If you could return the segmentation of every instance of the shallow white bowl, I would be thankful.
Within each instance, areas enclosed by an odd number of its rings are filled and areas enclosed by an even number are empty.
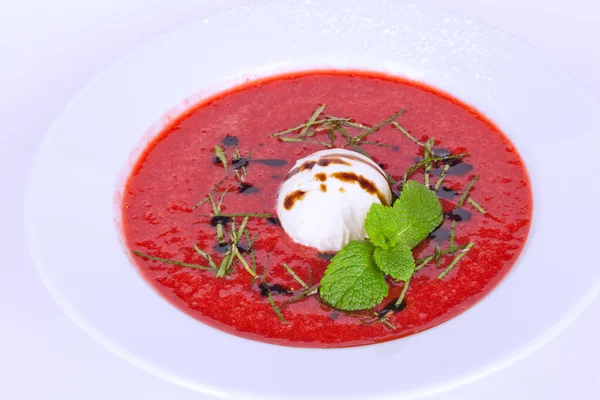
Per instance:
[[[27,236],[37,269],[56,300],[83,329],[109,349],[142,368],[171,381],[214,396],[232,398],[401,398],[443,391],[490,373],[540,347],[571,322],[600,290],[600,270],[585,256],[596,244],[595,228],[600,221],[593,199],[600,192],[593,158],[585,156],[586,150],[600,146],[600,111],[574,82],[524,44],[477,23],[433,9],[408,6],[386,1],[333,0],[324,2],[299,1],[243,9],[194,23],[153,41],[120,60],[99,76],[64,110],[45,137],[32,170],[26,198]],[[149,287],[134,269],[122,245],[114,207],[116,195],[136,155],[169,118],[203,97],[252,77],[317,67],[367,69],[388,72],[428,82],[477,107],[500,126],[525,158],[534,190],[534,217],[528,245],[513,270],[489,296],[462,315],[438,327],[407,338],[366,347],[323,350],[280,347],[239,338],[208,327],[172,307]]]

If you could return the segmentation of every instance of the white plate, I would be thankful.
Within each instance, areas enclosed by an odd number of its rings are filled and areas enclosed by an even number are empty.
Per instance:
[[[497,370],[544,344],[576,317],[600,290],[599,271],[584,255],[596,245],[595,231],[600,215],[590,212],[599,189],[592,157],[584,157],[585,150],[600,146],[600,111],[576,84],[526,45],[479,24],[436,10],[382,1],[334,0],[326,2],[295,2],[239,10],[187,26],[151,42],[116,63],[97,78],[64,110],[44,139],[31,173],[26,200],[27,237],[38,270],[57,302],[87,332],[118,355],[165,379],[215,396],[241,398],[394,398],[442,391]],[[534,192],[534,219],[527,247],[512,272],[489,296],[465,313],[438,327],[404,339],[366,347],[326,350],[279,347],[235,337],[209,327],[176,310],[152,290],[134,270],[122,246],[114,209],[115,193],[138,150],[161,128],[167,118],[202,97],[251,77],[315,67],[358,68],[380,70],[426,81],[476,106],[498,124],[517,146],[529,168]]]

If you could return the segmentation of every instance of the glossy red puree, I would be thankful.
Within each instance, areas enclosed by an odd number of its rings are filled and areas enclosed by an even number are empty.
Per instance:
[[[475,174],[480,176],[471,196],[489,211],[484,216],[467,204],[463,209],[472,212],[471,219],[458,223],[457,244],[472,242],[476,245],[444,279],[437,280],[440,270],[431,264],[414,275],[406,299],[406,307],[388,318],[397,327],[394,331],[380,323],[365,324],[359,319],[331,309],[313,296],[283,308],[286,324],[282,324],[248,273],[238,265],[230,278],[216,280],[214,272],[169,265],[136,257],[134,261],[143,277],[165,298],[181,310],[203,322],[236,335],[277,344],[313,347],[338,347],[362,345],[402,337],[437,325],[464,311],[489,292],[513,266],[525,243],[531,218],[532,202],[528,177],[523,163],[514,147],[498,128],[473,108],[434,88],[399,78],[368,72],[313,71],[273,77],[246,84],[215,96],[188,111],[164,129],[141,156],[129,178],[122,204],[124,233],[128,248],[156,256],[205,265],[205,261],[191,249],[195,242],[220,262],[222,255],[214,250],[215,228],[210,225],[210,204],[191,210],[223,176],[223,168],[213,163],[213,148],[228,135],[235,136],[243,155],[251,149],[253,159],[284,159],[287,165],[277,167],[254,162],[248,166],[248,180],[258,191],[242,193],[232,190],[225,198],[223,212],[274,212],[277,192],[287,172],[296,160],[322,148],[322,146],[280,142],[268,135],[304,122],[320,104],[327,104],[326,114],[351,117],[361,123],[376,124],[403,108],[408,111],[398,119],[412,134],[423,141],[434,135],[437,148],[449,149],[454,153],[468,151],[473,169],[461,175],[448,175],[444,187],[461,191]],[[293,290],[301,288],[282,266],[285,261],[307,282],[311,266],[313,283],[319,281],[328,263],[314,250],[292,242],[281,228],[263,219],[252,219],[248,225],[251,231],[259,234],[255,248],[260,273],[265,265],[267,280]],[[396,144],[399,148],[364,146],[393,177],[400,178],[420,154],[420,148],[388,125],[372,136],[372,140]],[[435,242],[429,240],[414,251],[417,258],[432,253]],[[393,285],[383,306],[398,297],[402,284]],[[448,211],[458,200],[458,195],[442,201]],[[289,299],[289,295],[272,294],[278,305]],[[412,178],[422,182],[422,174]]]

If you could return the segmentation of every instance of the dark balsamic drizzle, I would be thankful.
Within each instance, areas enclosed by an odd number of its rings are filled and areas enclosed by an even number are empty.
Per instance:
[[[393,146],[392,149],[393,152],[398,152],[400,148],[399,146]]]
[[[240,157],[242,158],[236,158],[232,159],[231,166],[235,169],[240,169],[249,165],[250,159],[245,157]]]
[[[225,146],[228,147],[232,147],[238,144],[239,141],[237,137],[236,136],[232,136],[228,135],[220,142]]]
[[[449,240],[450,234],[450,230],[444,227],[440,226],[439,228],[431,233],[430,233],[429,237],[439,243],[440,245],[446,241]]]
[[[290,294],[293,292],[282,285],[280,284],[271,284],[263,282],[262,281],[259,285],[260,294],[262,297],[266,297],[270,294]]]
[[[403,300],[399,305],[395,305],[398,299],[395,299],[388,303],[384,308],[377,312],[380,318],[387,314],[388,311],[399,312],[403,310],[407,305],[406,301]]]
[[[258,159],[252,160],[246,157],[241,157],[239,158],[233,158],[231,164],[232,168],[236,169],[240,169],[248,166],[252,162],[258,163],[269,166],[276,167],[280,167],[285,165],[288,163],[286,160],[278,159]],[[217,157],[213,155],[212,159],[213,165],[222,165],[221,160]]]
[[[446,187],[441,187],[436,191],[437,196],[441,199],[448,199],[448,200],[452,199],[459,194],[457,191],[450,189]]]
[[[214,246],[214,250],[218,253],[221,254],[225,254],[230,249],[231,245],[230,243],[226,242],[224,243],[218,243]]]
[[[251,159],[244,157],[240,158],[234,158],[232,161],[232,168],[237,169],[248,166],[252,162],[259,163],[265,165],[274,167],[278,167],[283,166],[287,164],[287,160],[275,159]]]
[[[464,175],[471,171],[474,167],[470,164],[465,162],[461,159],[454,160],[447,160],[446,163],[450,165],[450,169],[446,173],[447,175],[460,176]],[[432,156],[443,158],[453,155],[450,150],[443,148],[432,148]],[[438,166],[431,169],[431,174],[438,177],[443,173],[444,167],[442,166]],[[423,157],[413,157],[413,161],[416,163],[423,161]]]
[[[281,226],[281,222],[280,222],[279,218],[275,217],[270,217],[266,219],[269,223],[277,226]]]
[[[247,253],[251,250],[250,249],[247,244],[242,243],[238,243],[237,248],[240,253]]]
[[[333,320],[335,320],[339,317],[340,313],[335,311],[330,314],[330,318]]]
[[[286,165],[288,163],[286,160],[280,159],[254,159],[250,162],[254,162],[269,166],[278,167]]]
[[[449,160],[448,162],[451,166],[447,173],[447,175],[457,176],[461,176],[465,175],[473,169],[473,165],[465,162],[461,162],[460,160]],[[443,167],[436,167],[431,169],[431,174],[435,176],[440,176],[443,171]]]
[[[217,244],[213,247],[216,252],[220,254],[224,254],[228,252],[229,251],[231,247],[231,243],[227,242],[223,242],[225,243],[219,243]],[[240,253],[246,253],[250,250],[249,249],[246,244],[240,243],[238,243],[237,248]]]
[[[473,165],[465,162],[455,163],[450,169],[449,168],[448,175],[455,175],[460,176],[465,175],[469,172],[473,170]]]
[[[238,189],[238,192],[242,194],[250,194],[259,192],[259,189],[250,184],[246,183],[247,182],[243,182],[239,185]]]
[[[451,212],[447,214],[448,219],[453,220],[451,221],[462,222],[467,221],[471,218],[472,214],[472,213],[462,208],[458,208],[451,211]]]
[[[437,157],[447,157],[451,155],[452,154],[450,150],[442,148],[433,148],[432,151],[433,155]]]
[[[213,216],[210,221],[210,224],[215,227],[219,224],[225,225],[231,221],[231,219],[230,217],[222,216],[216,215],[218,216]]]
[[[335,255],[335,253],[319,253],[318,256],[318,258],[325,260],[331,260]]]

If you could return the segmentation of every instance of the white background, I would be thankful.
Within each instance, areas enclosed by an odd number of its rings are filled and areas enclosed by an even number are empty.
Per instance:
[[[43,286],[28,258],[24,239],[22,203],[25,182],[24,177],[31,160],[16,157],[14,149],[34,147],[58,113],[91,79],[114,61],[146,41],[186,23],[238,5],[261,3],[261,0],[101,0],[0,0],[0,194],[13,206],[0,210],[0,238],[9,236],[19,238],[10,248],[0,241],[0,399],[146,399],[200,399],[198,395],[154,377],[132,366],[106,350],[81,331],[55,304]],[[600,6],[596,0],[510,0],[487,2],[480,0],[414,0],[413,3],[437,6],[473,17],[517,36],[539,48],[582,83],[600,104]],[[564,398],[589,399],[598,398],[596,382],[600,377],[600,321],[600,299],[597,299],[576,322],[552,342],[528,358],[495,375],[438,397],[442,399],[518,399],[541,398],[551,400]],[[560,295],[559,288],[548,288],[547,296]],[[562,99],[556,98],[557,110],[549,110],[549,118],[560,109]],[[565,271],[565,280],[577,271]]]

